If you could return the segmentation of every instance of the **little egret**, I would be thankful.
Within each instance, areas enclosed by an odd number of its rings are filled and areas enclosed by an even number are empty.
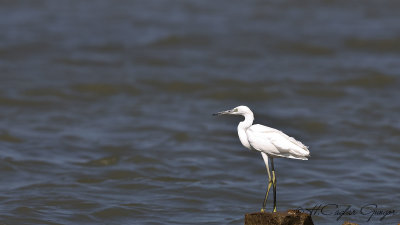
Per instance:
[[[233,109],[216,113],[212,115],[240,115],[245,117],[245,120],[239,123],[238,128],[238,136],[243,146],[251,150],[260,151],[264,161],[268,172],[268,185],[261,212],[265,211],[266,204],[271,185],[273,186],[273,193],[274,197],[273,202],[273,212],[276,212],[276,179],[273,158],[278,157],[306,160],[310,155],[308,148],[300,142],[280,131],[276,129],[258,124],[253,125],[254,116],[252,111],[246,106],[238,106]],[[272,177],[269,167],[269,160],[271,161]]]

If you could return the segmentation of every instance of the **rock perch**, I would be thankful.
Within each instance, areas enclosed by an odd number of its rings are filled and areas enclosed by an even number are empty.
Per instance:
[[[262,212],[250,213],[245,215],[245,225],[314,225],[312,219],[310,215],[305,213],[302,213],[298,210],[289,210],[286,212],[273,212],[275,213],[267,212]]]

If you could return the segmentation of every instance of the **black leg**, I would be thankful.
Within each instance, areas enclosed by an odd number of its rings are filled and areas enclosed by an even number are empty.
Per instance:
[[[270,158],[271,160],[272,175],[273,189],[274,200],[273,201],[273,212],[276,212],[277,211],[276,202],[276,178],[274,166],[273,158]]]
[[[262,153],[262,156],[264,160],[267,170],[268,176],[268,185],[267,189],[263,203],[263,205],[261,211],[262,212],[266,211],[265,210],[268,197],[269,192],[273,181],[271,177],[271,173],[270,172],[268,160],[270,158],[264,153]]]

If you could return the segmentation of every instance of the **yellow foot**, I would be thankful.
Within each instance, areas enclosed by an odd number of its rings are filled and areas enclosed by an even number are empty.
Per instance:
[[[273,210],[273,212],[277,212],[276,206]]]
[[[261,212],[265,212],[265,209],[263,208],[262,207]]]

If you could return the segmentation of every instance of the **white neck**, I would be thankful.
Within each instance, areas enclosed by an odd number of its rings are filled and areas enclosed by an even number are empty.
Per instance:
[[[254,119],[254,117],[253,113],[249,113],[244,115],[245,118],[246,119],[241,122],[240,122],[238,127],[240,127],[240,128],[245,130],[250,127],[253,123]]]
[[[243,146],[249,149],[251,149],[250,143],[249,142],[247,138],[246,130],[251,126],[254,120],[254,118],[253,113],[249,114],[244,115],[245,119],[245,120],[239,123],[238,128],[238,135],[241,142]]]

